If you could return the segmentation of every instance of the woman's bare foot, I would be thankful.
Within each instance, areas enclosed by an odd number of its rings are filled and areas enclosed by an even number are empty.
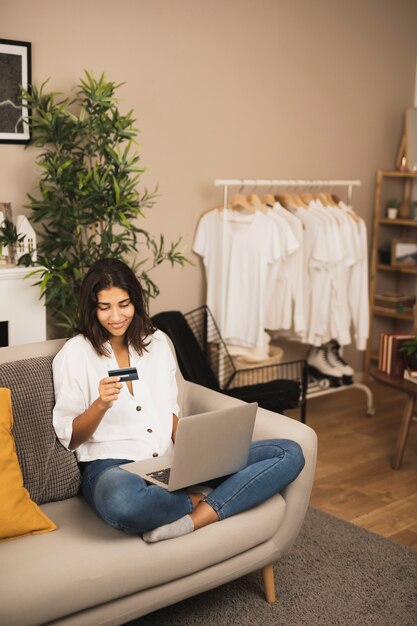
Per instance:
[[[195,510],[197,506],[205,497],[205,495],[201,493],[192,493],[194,494],[189,494],[191,498],[193,506],[194,511]]]
[[[192,521],[194,526],[194,530],[201,528],[209,524],[219,521],[219,517],[212,507],[206,502],[201,500],[197,505],[194,510],[190,515]]]

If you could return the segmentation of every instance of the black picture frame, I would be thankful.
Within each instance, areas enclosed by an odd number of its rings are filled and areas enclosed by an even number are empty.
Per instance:
[[[30,110],[26,101],[20,101],[20,84],[27,91],[31,83],[31,43],[28,42],[0,39],[0,143],[11,144],[28,143],[30,139],[30,126],[28,122]]]

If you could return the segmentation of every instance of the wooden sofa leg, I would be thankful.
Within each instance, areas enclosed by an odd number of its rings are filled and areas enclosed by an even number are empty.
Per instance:
[[[262,568],[262,574],[264,589],[266,600],[269,603],[274,603],[276,600],[275,586],[274,577],[273,565],[271,564]]]

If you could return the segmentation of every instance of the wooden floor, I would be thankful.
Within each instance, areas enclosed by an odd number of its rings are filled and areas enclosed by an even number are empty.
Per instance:
[[[390,463],[396,440],[406,396],[377,382],[369,383],[374,395],[375,416],[367,416],[366,396],[362,390],[352,389],[309,400],[307,410],[307,422],[317,433],[319,442],[317,470],[311,498],[312,506],[403,544],[417,548],[417,421],[412,423],[401,469],[392,470]],[[288,411],[288,415],[299,417],[295,411]]]

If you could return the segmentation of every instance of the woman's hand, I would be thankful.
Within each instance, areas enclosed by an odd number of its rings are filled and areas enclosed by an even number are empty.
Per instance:
[[[98,390],[99,395],[94,401],[88,409],[74,419],[72,425],[72,435],[69,448],[74,449],[89,439],[93,435],[108,409],[112,407],[114,402],[117,400],[124,383],[119,382],[119,377],[107,377],[100,380]]]
[[[119,383],[120,377],[106,377],[100,380],[98,389],[99,395],[99,399],[104,406],[105,410],[111,407],[118,398],[118,396],[124,384],[120,382]]]

